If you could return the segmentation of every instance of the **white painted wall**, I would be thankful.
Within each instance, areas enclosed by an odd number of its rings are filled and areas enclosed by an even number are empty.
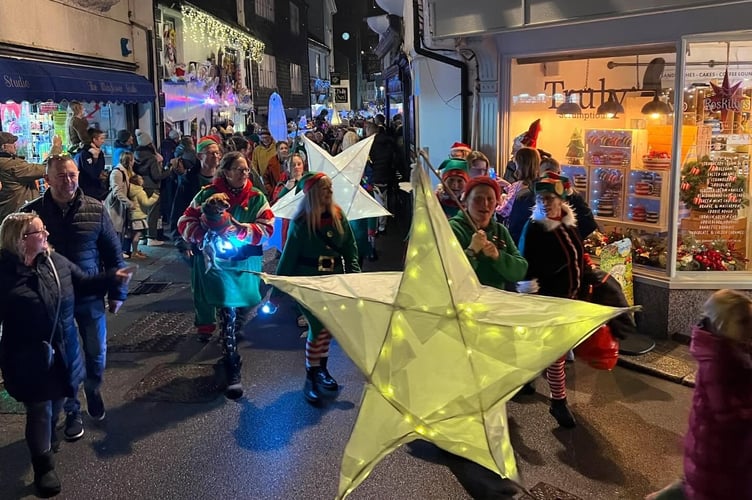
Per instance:
[[[415,97],[416,101],[416,145],[419,149],[428,148],[431,163],[437,168],[448,157],[450,148],[453,143],[461,140],[460,87],[460,70],[452,66],[417,55],[412,61],[412,67]]]
[[[142,33],[134,40],[128,16],[130,4],[149,26],[148,14],[151,10],[151,0],[122,0],[105,13],[98,14],[50,0],[3,0],[0,4],[0,19],[14,19],[18,22],[4,22],[0,35],[0,41],[37,48],[104,58],[117,61],[137,63],[136,53],[145,54],[145,37]],[[131,38],[134,52],[128,56],[121,55],[120,38]],[[34,15],[22,15],[27,12]]]

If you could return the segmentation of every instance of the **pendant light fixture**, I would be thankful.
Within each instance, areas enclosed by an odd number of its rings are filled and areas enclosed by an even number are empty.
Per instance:
[[[610,119],[615,118],[619,113],[623,114],[624,110],[623,106],[617,101],[616,96],[614,91],[609,91],[609,96],[608,100],[600,105],[597,109],[597,114],[602,115]]]
[[[564,103],[557,107],[556,114],[567,118],[571,118],[582,113],[582,109],[579,103],[574,100],[573,92],[565,92],[565,98]],[[587,59],[586,65],[584,90],[588,90],[588,83],[590,59]]]
[[[557,107],[556,112],[557,115],[563,116],[566,118],[570,118],[574,116],[582,113],[582,109],[580,105],[573,99],[573,94],[569,92],[565,94],[565,101],[561,105]]]
[[[656,118],[670,114],[672,111],[671,107],[666,103],[660,100],[659,97],[658,92],[656,91],[651,101],[647,103],[643,106],[641,111],[643,115],[648,115],[652,118]]]

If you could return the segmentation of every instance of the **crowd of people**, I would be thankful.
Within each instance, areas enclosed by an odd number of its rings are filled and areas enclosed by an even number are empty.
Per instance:
[[[276,226],[283,232],[277,275],[312,276],[360,272],[365,259],[376,259],[375,239],[386,223],[378,219],[350,220],[336,200],[331,179],[323,173],[309,171],[304,143],[296,138],[276,138],[261,126],[244,135],[225,128],[195,140],[170,129],[158,150],[148,131],[118,131],[111,171],[104,168],[103,132],[89,126],[74,108],[68,135],[73,138],[66,156],[58,137],[45,164],[30,164],[15,155],[16,136],[0,131],[0,280],[13,285],[0,289],[0,367],[8,393],[26,406],[26,435],[37,491],[48,497],[61,491],[52,456],[59,446],[58,420],[63,413],[62,438],[74,442],[85,434],[78,388],[83,385],[87,412],[93,420],[104,420],[107,411],[102,396],[107,347],[107,312],[116,313],[127,298],[127,284],[135,269],[126,262],[148,259],[148,247],[171,241],[189,265],[197,336],[206,341],[218,330],[227,399],[243,397],[241,357],[237,339],[251,312],[263,301],[258,273],[262,268],[263,244],[275,231],[274,204],[292,190],[303,195],[294,217]],[[591,211],[552,156],[538,149],[535,123],[518,141],[503,176],[498,176],[487,155],[457,141],[440,167],[436,195],[454,234],[482,284],[504,290],[589,301],[588,284],[594,269],[581,242],[598,227]],[[742,294],[724,290],[713,295],[704,308],[702,321],[693,334],[693,353],[701,360],[688,440],[684,479],[650,498],[713,498],[708,477],[716,465],[697,449],[718,456],[710,428],[723,428],[722,434],[749,441],[748,423],[752,410],[750,391],[752,302]],[[367,136],[375,136],[360,185],[387,207],[397,182],[409,176],[396,132],[399,121],[388,128],[382,119],[332,128],[321,115],[307,138],[335,156]],[[318,407],[338,394],[339,384],[327,368],[332,334],[309,310],[299,305],[298,325],[305,329],[303,397]],[[552,416],[562,428],[576,427],[576,420],[567,402],[565,354],[546,370]],[[749,487],[742,470],[752,463],[748,452],[729,468],[723,487],[730,492]],[[531,380],[514,398],[523,398],[535,391]],[[269,305],[279,305],[282,292],[273,290]],[[624,335],[621,322],[612,325],[615,336]],[[44,177],[47,190],[40,196],[38,177]]]

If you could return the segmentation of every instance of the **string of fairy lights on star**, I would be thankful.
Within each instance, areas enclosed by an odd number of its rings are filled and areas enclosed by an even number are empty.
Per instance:
[[[264,43],[204,12],[189,5],[183,4],[181,8],[186,33],[194,42],[210,46],[227,47],[245,51],[252,60],[261,63],[264,51]]]

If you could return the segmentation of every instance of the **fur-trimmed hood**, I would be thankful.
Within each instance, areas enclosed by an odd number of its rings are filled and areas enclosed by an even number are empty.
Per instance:
[[[568,203],[564,202],[562,204],[562,209],[563,215],[561,220],[553,220],[548,218],[544,209],[541,204],[535,203],[530,219],[543,225],[546,231],[551,231],[563,224],[568,227],[575,227],[577,224],[577,217],[572,207]]]

